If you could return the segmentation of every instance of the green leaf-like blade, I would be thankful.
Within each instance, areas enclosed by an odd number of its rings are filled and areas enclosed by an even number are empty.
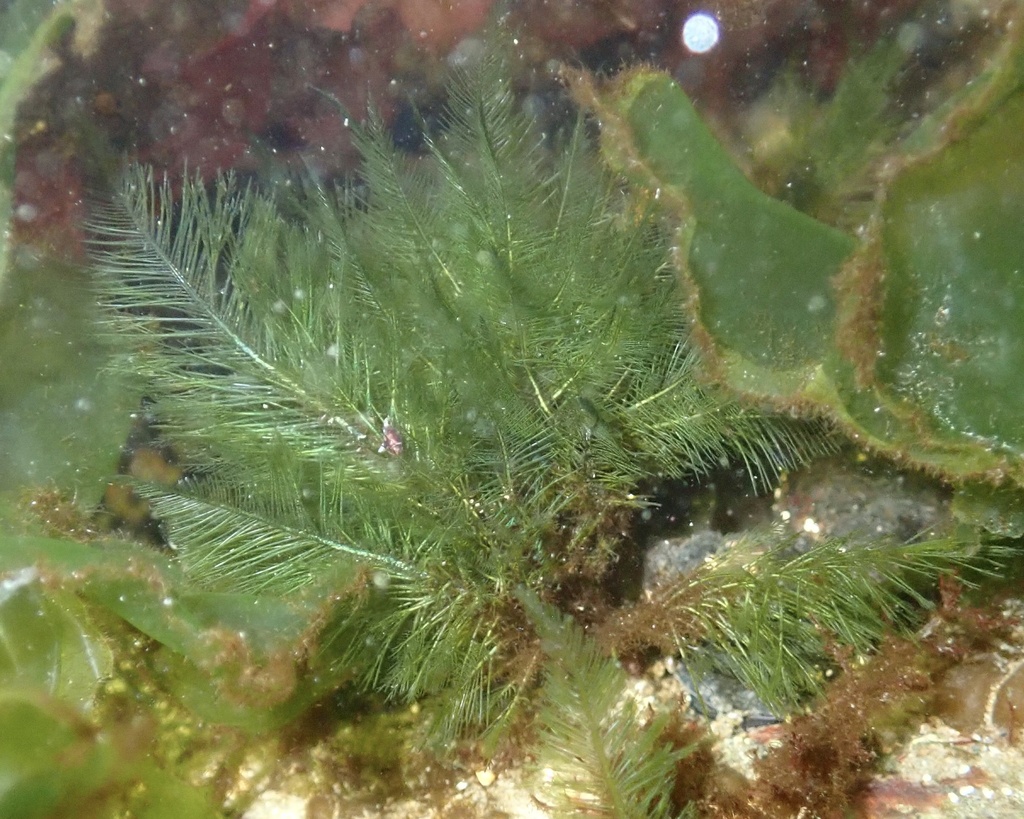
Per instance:
[[[684,92],[668,76],[647,69],[628,73],[600,95],[583,82],[579,84],[580,94],[596,111],[604,123],[602,147],[608,159],[682,220],[674,259],[686,283],[688,303],[704,353],[729,385],[743,392],[779,396],[813,380],[829,346],[835,310],[831,279],[856,246],[853,239],[762,193],[746,179],[697,114]]]
[[[1015,12],[986,72],[924,120],[918,131],[891,146],[874,216],[857,241],[760,193],[742,174],[702,122],[682,90],[666,75],[646,69],[634,71],[599,91],[581,79],[578,94],[602,119],[605,156],[665,207],[679,225],[674,263],[684,281],[704,366],[716,380],[745,395],[836,420],[860,442],[955,481],[1024,482],[1020,371],[1023,361],[1020,261],[1024,253],[1019,222],[1024,203],[1024,171],[1017,136],[1024,127],[1024,45],[1019,14]],[[859,131],[832,137],[856,153],[871,139]],[[834,106],[849,108],[850,93],[839,93]],[[853,69],[851,83],[861,82],[864,75]]]

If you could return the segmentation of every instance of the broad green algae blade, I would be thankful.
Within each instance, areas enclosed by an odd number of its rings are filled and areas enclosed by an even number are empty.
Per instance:
[[[890,151],[889,172],[879,191],[877,210],[862,239],[855,239],[764,194],[747,180],[669,75],[648,69],[633,70],[599,90],[582,77],[575,82],[577,96],[602,122],[602,149],[609,164],[659,202],[678,226],[674,262],[686,287],[686,308],[709,375],[745,396],[834,420],[859,442],[966,487],[961,508],[1000,531],[1012,530],[993,521],[1015,519],[1006,503],[1017,504],[1024,469],[1024,231],[1020,230],[1024,204],[1024,48],[1018,26],[981,76]]]

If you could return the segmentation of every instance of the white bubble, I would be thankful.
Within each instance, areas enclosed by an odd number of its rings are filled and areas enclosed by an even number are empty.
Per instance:
[[[819,312],[826,308],[827,304],[825,297],[821,294],[814,294],[808,299],[807,308],[808,312],[813,313]]]
[[[693,53],[698,54],[708,53],[719,42],[719,24],[712,15],[702,12],[691,14],[685,21],[682,31],[682,39],[686,48]]]
[[[35,220],[39,214],[39,209],[35,206],[29,203],[22,203],[15,208],[14,215],[17,220],[24,222],[30,222]]]

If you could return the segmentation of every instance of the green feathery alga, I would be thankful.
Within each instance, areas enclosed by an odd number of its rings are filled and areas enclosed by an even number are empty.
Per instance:
[[[616,604],[604,588],[647,501],[640,487],[740,462],[760,487],[779,470],[829,446],[821,429],[739,405],[698,381],[665,230],[646,202],[601,168],[582,126],[539,134],[520,110],[497,65],[474,79],[453,83],[447,128],[422,158],[401,155],[375,121],[355,134],[364,159],[360,179],[334,193],[316,187],[275,200],[223,177],[211,189],[186,180],[179,199],[138,168],[94,221],[98,278],[110,335],[123,351],[118,367],[136,376],[163,434],[179,451],[187,477],[174,487],[140,485],[190,583],[201,588],[276,599],[305,591],[333,601],[318,659],[394,699],[431,702],[434,728],[441,738],[506,726],[542,678],[547,706],[540,715],[555,756],[572,762],[574,789],[623,816],[664,814],[676,754],[658,745],[657,725],[641,730],[629,709],[612,707],[623,675],[574,622],[599,626]],[[900,573],[934,574],[955,551],[946,543],[863,550],[828,547],[820,560],[786,561],[778,550],[757,548],[700,571],[659,596],[668,633],[686,650],[706,640],[772,704],[785,704],[814,686],[826,632],[865,650],[912,598]],[[616,616],[620,632],[650,616],[650,607]]]

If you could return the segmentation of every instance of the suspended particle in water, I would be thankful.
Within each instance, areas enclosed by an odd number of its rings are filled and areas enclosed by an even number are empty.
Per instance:
[[[682,30],[682,42],[689,51],[695,54],[705,54],[717,45],[720,33],[718,22],[714,16],[704,12],[698,12],[689,16],[684,23]]]

